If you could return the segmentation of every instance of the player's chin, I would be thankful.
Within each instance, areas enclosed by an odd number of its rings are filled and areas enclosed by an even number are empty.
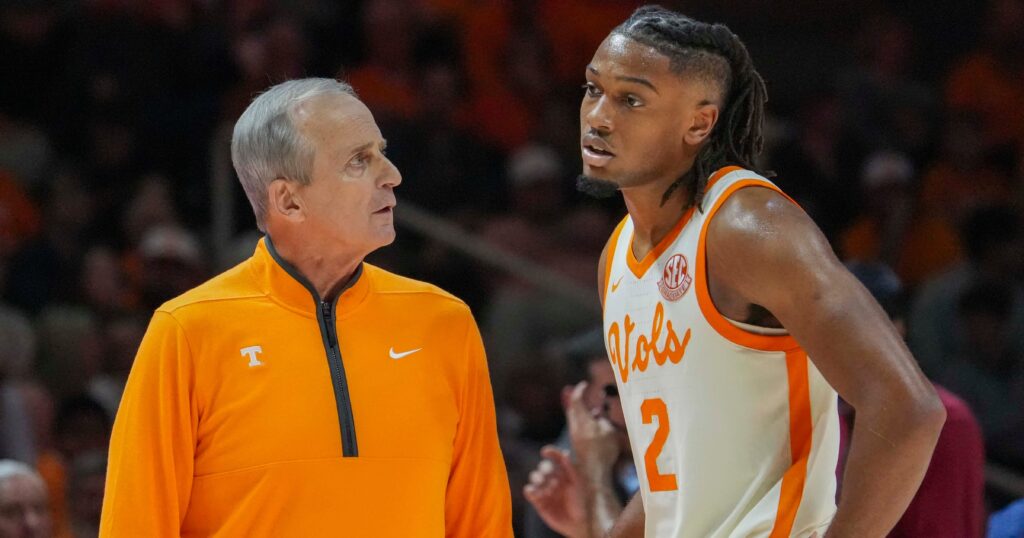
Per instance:
[[[595,166],[584,162],[582,169],[582,174],[588,177],[609,181],[606,179],[614,173],[607,166]]]

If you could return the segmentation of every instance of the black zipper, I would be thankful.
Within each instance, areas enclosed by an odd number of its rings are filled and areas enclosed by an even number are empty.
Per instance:
[[[348,388],[346,375],[337,338],[334,311],[337,299],[334,305],[326,301],[320,301],[320,314],[319,319],[322,333],[325,337],[328,363],[330,369],[337,407],[342,440],[343,456],[348,457],[358,456],[358,450],[355,432],[354,420],[351,407],[351,400]]]
[[[338,294],[332,302],[322,300],[313,286],[292,266],[278,255],[268,235],[264,238],[269,252],[275,261],[291,276],[310,292],[315,302],[318,323],[325,350],[335,396],[342,444],[343,457],[358,457],[358,448],[351,402],[344,365],[339,346],[336,324],[336,308],[338,298],[361,277],[362,265],[360,265],[346,286]]]

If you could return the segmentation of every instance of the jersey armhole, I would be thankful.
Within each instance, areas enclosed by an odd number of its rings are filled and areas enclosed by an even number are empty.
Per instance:
[[[696,288],[699,307],[703,316],[719,335],[737,345],[760,351],[789,351],[799,348],[799,344],[790,334],[778,335],[760,334],[746,330],[731,322],[719,312],[711,297],[707,276],[706,241],[710,223],[725,201],[738,190],[750,187],[758,187],[767,188],[776,192],[796,205],[795,201],[770,182],[760,179],[749,178],[739,180],[727,187],[717,198],[709,210],[702,225],[698,241],[696,261]]]

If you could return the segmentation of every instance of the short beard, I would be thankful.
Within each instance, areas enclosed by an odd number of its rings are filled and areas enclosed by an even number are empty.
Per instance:
[[[576,184],[577,190],[595,198],[602,199],[613,197],[619,191],[619,186],[611,181],[599,179],[581,174],[578,176]]]

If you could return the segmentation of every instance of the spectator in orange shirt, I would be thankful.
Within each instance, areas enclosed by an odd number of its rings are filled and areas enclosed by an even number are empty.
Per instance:
[[[867,206],[864,212],[840,237],[841,252],[845,260],[865,262],[879,261],[893,267],[908,288],[912,288],[928,277],[956,262],[961,256],[959,241],[954,229],[944,219],[921,210],[916,204],[913,194],[915,172],[911,163],[904,155],[891,152],[879,152],[869,157],[864,166],[862,180]]]
[[[953,227],[959,226],[968,213],[978,207],[995,204],[1012,197],[1011,182],[1007,174],[994,165],[990,153],[984,145],[983,125],[979,116],[973,113],[952,111],[946,122],[942,139],[941,151],[937,159],[923,175],[919,203],[922,211],[943,218]]]
[[[40,226],[38,210],[12,174],[0,170],[0,263],[17,249],[25,240],[30,238],[38,232]]]
[[[986,32],[984,43],[980,48],[960,60],[952,69],[946,82],[945,97],[947,105],[954,110],[978,114],[983,120],[983,144],[986,149],[1004,151],[1008,153],[1018,152],[1024,149],[1024,107],[1019,106],[1024,100],[1024,31],[1024,0],[995,0],[989,4],[989,9],[984,28]]]

